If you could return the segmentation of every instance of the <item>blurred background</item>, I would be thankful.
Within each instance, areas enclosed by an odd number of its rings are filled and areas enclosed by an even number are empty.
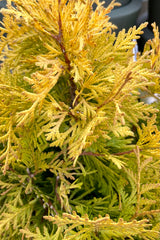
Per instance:
[[[153,38],[152,26],[150,25],[155,21],[160,30],[160,0],[118,0],[116,1],[122,4],[120,5],[122,6],[114,8],[110,14],[111,20],[114,24],[118,26],[117,33],[122,29],[125,27],[126,31],[131,27],[135,25],[138,27],[140,24],[147,21],[148,22],[148,26],[144,30],[144,34],[142,35],[140,40],[138,41],[139,49],[141,52],[143,49],[143,47],[146,41]],[[105,6],[107,7],[109,3],[113,0],[105,0]]]

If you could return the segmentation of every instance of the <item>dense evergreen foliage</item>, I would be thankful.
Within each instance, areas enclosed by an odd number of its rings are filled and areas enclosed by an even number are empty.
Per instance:
[[[96,0],[7,0],[7,9],[0,10],[4,16],[1,29],[0,52],[1,67],[0,72],[0,167],[0,239],[5,240],[61,240],[66,239],[83,240],[143,239],[159,240],[160,202],[160,184],[159,180],[160,150],[160,100],[156,94],[160,93],[160,42],[158,28],[153,24],[155,38],[147,43],[143,54],[137,54],[137,62],[133,58],[133,49],[136,43],[134,40],[139,38],[142,33],[146,23],[142,24],[139,28],[133,27],[127,33],[123,29],[117,36],[114,32],[115,26],[111,23],[108,14],[116,4],[114,0],[107,9],[103,7],[103,3]],[[155,96],[156,100],[153,104],[145,104],[140,96],[140,91],[149,96]]]

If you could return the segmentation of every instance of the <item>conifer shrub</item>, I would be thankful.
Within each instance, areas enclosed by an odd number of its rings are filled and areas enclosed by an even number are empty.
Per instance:
[[[160,104],[158,96],[156,102],[149,105],[140,100],[140,90],[151,96],[160,92],[160,46],[159,33],[155,23],[153,27],[156,38],[148,42],[143,53],[137,55],[137,62],[133,58],[134,39],[138,39],[143,32],[146,22],[137,28],[135,26],[126,33],[124,29],[116,36],[114,31],[116,27],[110,21],[108,14],[117,3],[113,1],[107,8],[103,8],[103,3],[96,0],[7,0],[7,9],[0,10],[4,16],[1,29],[0,52],[1,67],[0,72],[0,203],[0,239],[5,240],[25,239],[36,240],[80,240],[147,239],[152,240],[159,239],[160,187],[159,177],[160,151],[160,117],[158,111]]]

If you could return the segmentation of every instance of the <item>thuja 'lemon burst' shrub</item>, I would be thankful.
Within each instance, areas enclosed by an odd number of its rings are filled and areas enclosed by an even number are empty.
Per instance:
[[[148,239],[153,240],[159,238],[159,215],[160,195],[159,186],[160,133],[156,124],[156,114],[159,122],[158,107],[158,101],[154,106],[145,104],[139,100],[139,90],[144,91],[150,94],[159,93],[160,85],[159,67],[160,57],[160,43],[158,30],[154,24],[155,39],[148,44],[143,54],[137,56],[137,62],[133,60],[133,49],[135,42],[143,32],[146,22],[138,28],[134,27],[127,32],[123,30],[116,36],[114,32],[115,27],[109,20],[108,14],[117,3],[113,2],[105,9],[99,0],[7,0],[7,9],[0,10],[4,16],[1,30],[0,51],[1,55],[0,84],[0,200],[1,207],[0,214],[0,239],[5,240],[25,239],[36,240],[57,240],[70,239],[79,240],[100,239],[104,240],[119,239]]]

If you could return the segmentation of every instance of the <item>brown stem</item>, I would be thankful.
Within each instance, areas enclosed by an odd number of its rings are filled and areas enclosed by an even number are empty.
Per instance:
[[[71,68],[71,63],[68,57],[65,46],[64,47],[63,31],[62,26],[62,22],[60,12],[60,8],[61,0],[58,0],[59,6],[59,10],[58,8],[59,14],[58,12],[59,16],[58,24],[59,26],[59,34],[57,35],[51,35],[59,44],[62,52],[64,56],[65,61],[68,67],[68,70],[69,74],[70,74]],[[74,82],[74,78],[70,75],[69,80],[70,86],[71,103],[71,107],[72,107],[76,106],[77,105],[77,101],[75,101],[74,106],[73,106],[73,102],[75,98],[75,92],[77,88],[76,84]]]
[[[81,153],[81,157],[83,155],[92,156],[96,156],[103,157],[106,155],[104,154],[89,152],[85,152],[85,151]],[[132,150],[121,152],[116,153],[112,153],[112,155],[121,156],[122,155],[129,154],[134,152],[133,148]]]
[[[134,152],[133,148],[132,150],[122,152],[114,153],[112,154],[115,155],[119,156],[122,155],[129,154]]]
[[[156,99],[156,100],[160,102],[160,97],[158,97],[151,92],[152,91],[147,90],[148,94],[149,94],[148,97],[152,97]]]
[[[50,200],[49,199],[48,204],[51,210],[52,208],[57,216],[58,214],[58,213]]]
[[[107,99],[99,106],[98,106],[97,110],[98,110],[104,106],[105,105],[112,101],[113,101],[114,98],[118,96],[118,95],[124,87],[129,80],[131,80],[131,76],[132,72],[129,72],[127,75],[125,80],[118,90],[114,95]]]
[[[51,200],[48,200],[48,206],[50,209],[54,209],[53,210],[57,216],[58,214],[58,213],[52,203]],[[40,204],[43,206],[44,203],[43,198],[39,198]],[[48,213],[44,214],[45,215]]]
[[[56,177],[55,191],[56,197],[58,201],[60,204],[61,206],[61,200],[57,191],[59,179],[59,176]]]

